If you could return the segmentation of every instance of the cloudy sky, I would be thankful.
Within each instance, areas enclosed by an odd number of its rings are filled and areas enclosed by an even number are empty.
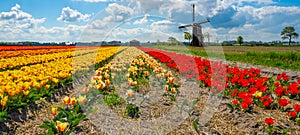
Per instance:
[[[202,25],[204,34],[209,33],[210,41],[214,41],[235,40],[237,36],[242,35],[246,41],[270,41],[281,40],[280,35],[281,30],[287,26],[295,26],[296,32],[300,33],[300,1],[296,0],[0,0],[0,41],[36,41],[43,42],[80,41],[101,41],[120,40],[124,42],[134,39],[153,42],[158,40],[164,41],[171,36],[183,41],[183,31],[191,31],[191,29],[185,29],[179,30],[178,26],[192,23],[192,12],[191,5],[196,4],[196,23],[210,17],[210,22]]]

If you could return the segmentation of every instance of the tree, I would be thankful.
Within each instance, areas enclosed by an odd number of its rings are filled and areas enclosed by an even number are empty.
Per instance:
[[[181,42],[177,40],[177,39],[173,37],[169,37],[168,40],[169,44],[172,45],[181,45]]]
[[[290,26],[287,26],[289,27],[285,27],[281,32],[281,36],[283,36],[280,38],[284,39],[282,40],[289,39],[289,45],[290,45],[292,38],[298,38],[299,36],[299,34],[295,32],[295,31],[294,27]]]
[[[188,40],[190,45],[191,42],[190,42],[192,38],[192,35],[188,32],[184,32],[184,39]]]
[[[237,41],[237,43],[241,44],[239,45],[243,44],[243,37],[242,36],[238,36]]]

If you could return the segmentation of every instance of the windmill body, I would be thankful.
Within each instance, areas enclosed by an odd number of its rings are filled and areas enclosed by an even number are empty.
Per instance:
[[[193,36],[191,45],[194,46],[203,46],[205,45],[203,41],[204,37],[203,39],[202,28],[201,24],[207,23],[210,22],[208,19],[204,21],[196,23],[194,23],[195,13],[195,5],[193,5],[193,24],[186,25],[182,26],[179,26],[179,29],[190,27],[194,28],[193,29],[193,33],[192,34]]]

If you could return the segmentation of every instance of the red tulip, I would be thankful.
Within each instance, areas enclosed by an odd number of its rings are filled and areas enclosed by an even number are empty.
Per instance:
[[[283,107],[289,104],[291,102],[289,100],[285,99],[279,99],[278,102],[279,105]]]
[[[266,118],[265,120],[265,124],[269,125],[273,125],[275,122],[276,121],[272,118]]]
[[[294,110],[297,112],[300,112],[300,104],[295,104],[294,106]]]
[[[290,113],[289,111],[287,115],[292,118],[295,119],[297,117],[297,113],[294,111],[290,111]]]

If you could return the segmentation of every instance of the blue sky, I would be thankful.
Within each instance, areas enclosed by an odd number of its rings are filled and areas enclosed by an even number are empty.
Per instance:
[[[235,40],[239,35],[243,36],[245,41],[271,41],[280,40],[280,31],[286,26],[295,26],[296,32],[300,33],[300,1],[296,0],[153,0],[149,1],[143,0],[0,0],[0,41],[36,41],[43,42],[84,41],[120,40],[124,42],[134,39],[145,41],[164,41],[171,36],[183,41],[183,31],[190,31],[192,29],[178,30],[178,26],[191,23],[191,5],[196,4],[196,21],[201,21],[208,17],[210,18],[211,22],[203,25],[203,33],[209,33],[210,37],[210,41],[219,42],[226,40]]]

